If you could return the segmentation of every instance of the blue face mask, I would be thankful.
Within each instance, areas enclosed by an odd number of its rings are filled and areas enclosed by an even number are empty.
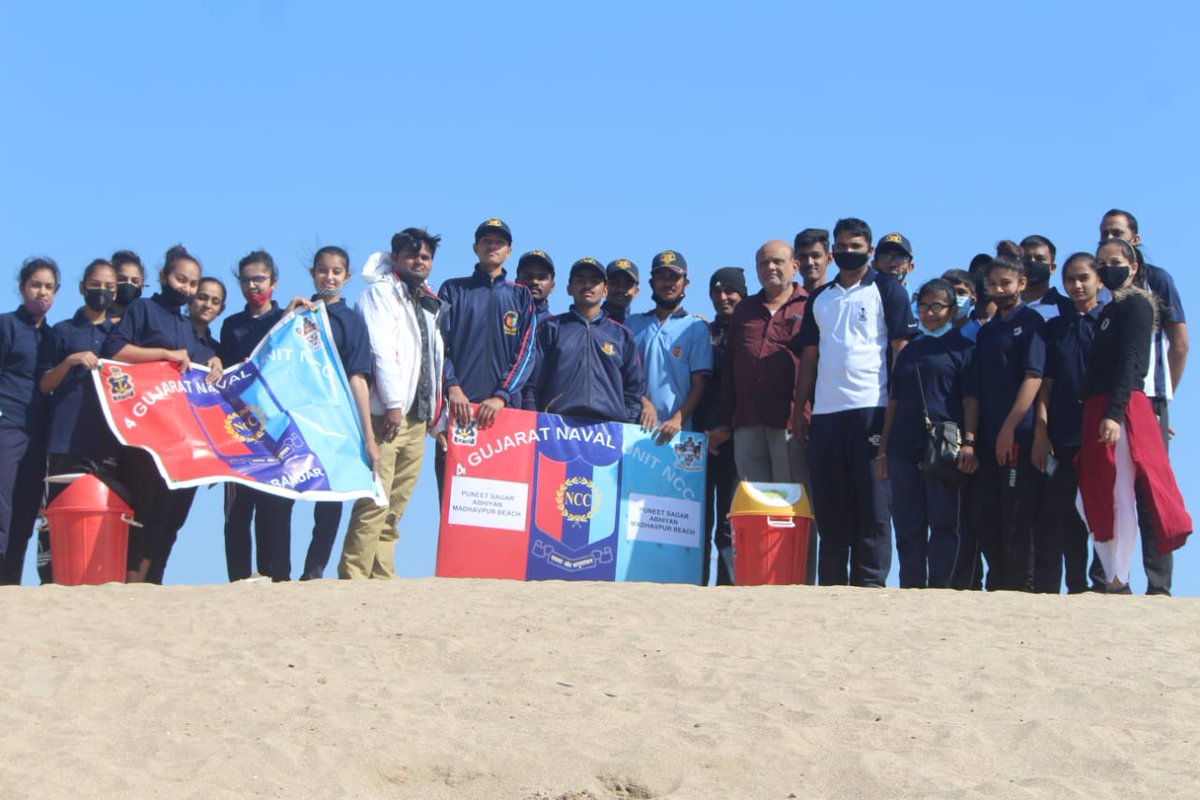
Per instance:
[[[966,318],[970,313],[973,307],[973,304],[969,295],[960,295],[955,297],[957,302],[956,319],[959,320]]]
[[[922,333],[929,337],[936,338],[943,336],[952,329],[953,325],[952,321],[948,321],[938,328],[933,330],[929,329],[923,324],[919,322],[919,328]]]

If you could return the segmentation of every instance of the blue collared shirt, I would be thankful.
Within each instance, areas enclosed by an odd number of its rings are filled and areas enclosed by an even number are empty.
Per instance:
[[[1102,305],[1098,305],[1086,314],[1081,314],[1073,308],[1048,321],[1044,331],[1046,353],[1044,378],[1053,381],[1047,406],[1047,434],[1054,447],[1079,447],[1081,443],[1082,415],[1081,390],[1088,357]]]
[[[41,373],[53,366],[53,339],[50,326],[44,322],[37,326],[28,311],[22,305],[16,311],[0,315],[0,418],[23,430],[32,437],[39,438],[44,435],[46,410],[45,399],[37,389],[36,384]]]
[[[190,321],[182,315],[179,308],[172,308],[163,301],[161,294],[155,294],[151,298],[140,297],[127,307],[119,323],[114,327],[102,346],[101,355],[106,358],[112,358],[127,345],[150,348],[161,348],[169,350],[187,350],[191,362],[204,363],[217,354],[199,339]]]
[[[71,368],[49,399],[51,422],[46,451],[51,454],[70,455],[99,461],[118,452],[119,445],[109,428],[101,408],[90,371],[79,364]],[[108,318],[94,324],[87,316],[85,308],[80,308],[72,318],[56,324],[52,330],[54,345],[54,363],[58,364],[71,354],[86,351],[99,355],[105,341],[116,324]]]
[[[326,305],[335,344],[347,378],[357,374],[370,380],[373,369],[373,362],[366,323],[358,312],[343,299],[338,302]]]
[[[978,397],[979,403],[978,453],[990,453],[1005,419],[1011,411],[1021,384],[1027,376],[1042,377],[1045,363],[1044,318],[1026,304],[1021,304],[1005,318],[998,313],[981,328],[977,337],[975,359],[965,394]],[[1032,442],[1034,407],[1032,403],[1015,430],[1015,441],[1026,446]]]
[[[654,406],[660,421],[668,418],[679,410],[691,389],[692,375],[711,373],[713,360],[712,344],[707,323],[701,317],[692,315],[679,308],[661,323],[653,310],[628,316],[626,324],[633,334],[641,356],[647,389],[646,395]],[[683,420],[682,429],[691,430],[692,417]]]
[[[242,361],[249,357],[255,348],[271,329],[283,317],[283,312],[273,300],[269,311],[257,317],[251,315],[249,305],[243,310],[225,319],[222,325],[220,336],[220,354],[223,365],[227,367]]]

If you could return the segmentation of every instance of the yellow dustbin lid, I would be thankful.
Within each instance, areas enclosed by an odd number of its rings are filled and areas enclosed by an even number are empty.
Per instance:
[[[742,481],[738,485],[732,501],[728,517],[743,516],[787,516],[812,518],[813,515],[808,497],[801,484],[785,483],[767,483]]]

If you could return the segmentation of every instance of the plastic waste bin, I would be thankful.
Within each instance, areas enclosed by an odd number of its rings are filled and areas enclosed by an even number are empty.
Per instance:
[[[737,487],[729,513],[733,542],[733,568],[735,585],[800,584],[805,579],[812,510],[802,485],[786,483],[757,483],[742,481]]]
[[[132,521],[132,509],[102,481],[90,473],[73,481],[46,509],[45,514],[49,528],[52,570],[54,582],[61,585],[99,584],[125,581],[129,526]]]

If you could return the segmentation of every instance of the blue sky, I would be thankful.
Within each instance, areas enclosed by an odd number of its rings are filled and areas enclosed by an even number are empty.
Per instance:
[[[966,262],[998,240],[1042,232],[1065,253],[1094,247],[1100,214],[1115,205],[1137,213],[1151,261],[1172,270],[1192,317],[1200,320],[1200,284],[1190,271],[1199,169],[1194,147],[1198,102],[1191,40],[1200,12],[1183,3],[836,4],[700,3],[331,4],[300,2],[8,4],[0,13],[0,99],[8,114],[0,132],[0,263],[7,265],[14,307],[17,266],[30,254],[51,254],[68,279],[50,319],[66,318],[80,303],[71,289],[89,259],[129,247],[157,266],[166,247],[182,241],[211,272],[227,278],[239,257],[260,246],[272,252],[284,271],[280,296],[310,292],[306,261],[321,244],[346,246],[356,268],[403,226],[424,224],[445,237],[434,266],[434,281],[470,271],[472,230],[484,217],[501,216],[513,227],[515,252],[543,248],[563,267],[582,256],[631,258],[645,268],[654,252],[670,247],[685,253],[695,275],[689,309],[710,313],[704,290],[711,270],[727,265],[750,266],[758,244],[851,214],[868,220],[878,235],[900,229],[914,242],[917,281]],[[219,493],[202,491],[167,572],[170,582],[218,582],[224,579]],[[431,574],[438,516],[430,464],[402,525],[397,561],[407,576]],[[1173,458],[1185,498],[1196,511],[1200,478],[1187,467],[1200,451],[1200,414],[1194,409],[1200,365],[1191,367],[1173,409]],[[1200,594],[1200,544],[1177,556],[1176,590]],[[312,507],[302,502],[294,515],[294,565],[306,548]],[[552,305],[568,304],[560,287]]]

